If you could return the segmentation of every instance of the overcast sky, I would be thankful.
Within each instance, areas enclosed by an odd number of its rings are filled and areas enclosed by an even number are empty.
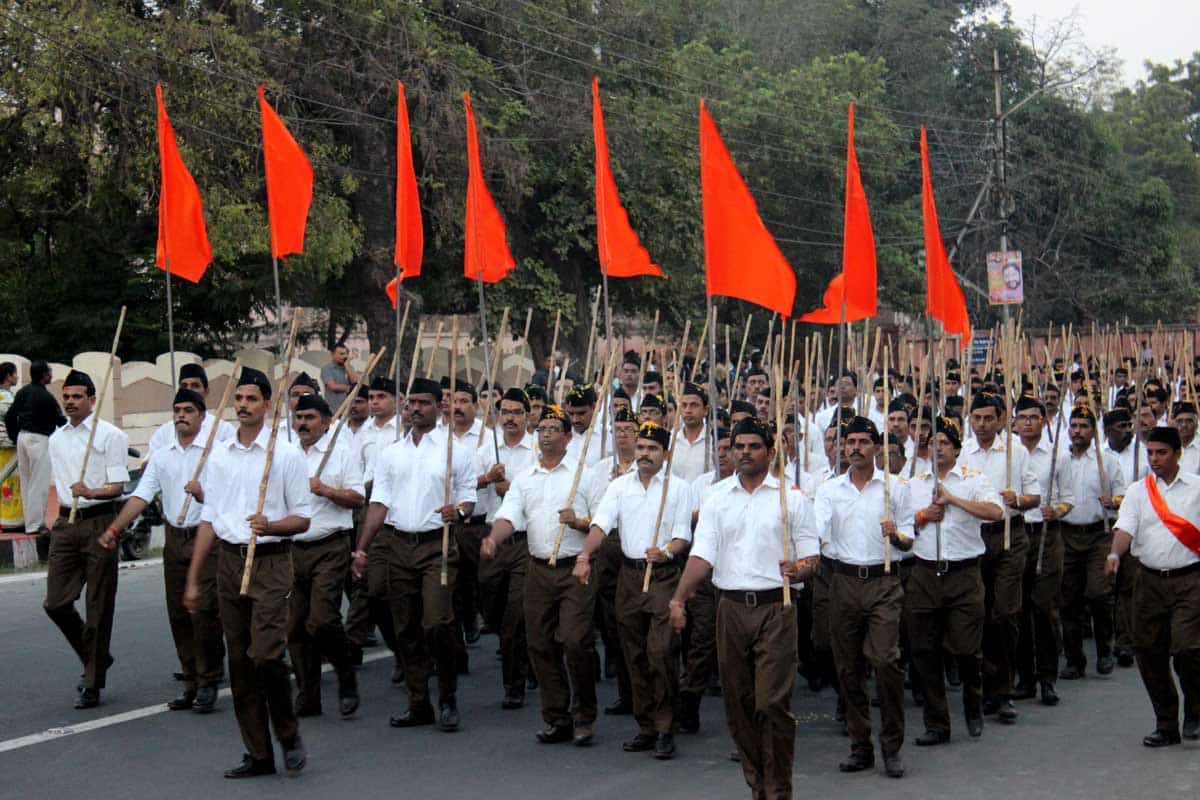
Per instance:
[[[1195,51],[1200,50],[1200,0],[1036,0],[1008,0],[1015,21],[1022,27],[1027,27],[1034,15],[1043,20],[1063,18],[1078,10],[1085,41],[1093,48],[1113,45],[1123,62],[1123,73],[1127,82],[1132,83],[1145,75],[1142,64],[1146,59],[1159,63],[1171,63],[1177,59],[1185,60]]]

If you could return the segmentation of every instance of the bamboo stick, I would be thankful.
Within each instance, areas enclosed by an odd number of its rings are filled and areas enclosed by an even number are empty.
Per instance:
[[[380,359],[388,348],[384,346],[368,363],[367,367],[360,375],[358,381],[339,407],[332,421],[334,428],[329,444],[319,464],[314,476],[319,479],[333,452],[343,427],[346,414],[363,386],[367,383],[369,376],[377,366]]]
[[[239,356],[235,361],[226,386],[217,409],[215,419],[208,436],[196,468],[190,481],[198,481],[210,454],[221,423],[221,418],[237,383],[237,376],[241,363]],[[190,494],[187,494],[180,512],[176,520],[176,527],[183,527],[186,516],[193,498]]]
[[[79,484],[85,481],[87,468],[92,449],[101,409],[110,385],[116,354],[126,315],[126,307],[122,306],[120,312],[112,344],[100,393],[93,407],[91,414],[93,421],[89,431],[80,471]],[[70,512],[68,518],[68,524],[74,525],[77,517],[79,499],[78,495],[73,492]]]
[[[451,421],[446,427],[446,463],[444,480],[443,507],[451,505],[452,499],[453,449],[454,437],[453,416],[451,411]],[[459,333],[459,320],[456,314],[452,319],[451,345],[449,366],[450,377],[451,408],[453,405],[453,398],[457,388],[457,374],[456,367]],[[450,528],[450,523],[443,519],[441,550],[440,586],[448,586],[448,559]]]

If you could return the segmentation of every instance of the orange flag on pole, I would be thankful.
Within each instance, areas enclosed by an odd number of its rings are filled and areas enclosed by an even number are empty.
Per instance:
[[[940,230],[931,178],[926,131],[923,125],[920,131],[920,146],[922,166],[922,208],[927,279],[926,313],[942,322],[946,333],[960,335],[962,347],[966,348],[973,334],[963,293],[950,265]]]
[[[484,283],[494,283],[504,278],[515,266],[515,261],[508,247],[504,222],[484,181],[475,118],[468,91],[464,96],[467,127],[468,167],[468,182],[466,202],[464,261],[464,276],[471,280],[481,279]]]
[[[400,279],[414,278],[420,275],[423,255],[423,228],[418,189],[414,166],[405,88],[402,82],[398,81],[397,132],[397,178],[395,202],[395,236],[394,263],[398,267]]]
[[[290,254],[303,252],[306,222],[312,198],[313,171],[307,158],[280,118],[265,100],[265,86],[260,84],[258,91],[258,100],[261,118],[272,258],[280,258]]]
[[[789,318],[793,309],[796,284],[794,272],[759,216],[756,203],[740,175],[702,99],[700,105],[700,158],[707,294],[739,298],[772,310]]]
[[[157,116],[157,128],[161,175],[156,263],[160,269],[167,269],[168,259],[171,273],[195,284],[200,280],[212,259],[211,247],[207,236],[200,193],[179,152],[173,128],[165,108],[161,84],[156,84]]]
[[[830,282],[823,296],[823,307],[800,317],[801,321],[822,324],[835,324],[873,317],[877,314],[877,267],[875,247],[867,200],[856,155],[854,140],[854,105],[850,104],[848,114],[848,133],[842,271]]]
[[[599,91],[599,78],[594,76],[592,87],[593,107],[593,128],[595,155],[595,184],[598,251],[601,271],[609,276],[622,278],[646,275],[664,277],[662,269],[653,262],[630,224],[626,210],[622,206],[610,164],[606,133]]]

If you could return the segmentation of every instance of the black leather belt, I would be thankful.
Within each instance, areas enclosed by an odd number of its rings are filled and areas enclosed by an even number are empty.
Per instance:
[[[1184,575],[1200,570],[1200,562],[1196,562],[1186,566],[1172,569],[1161,569],[1153,568],[1139,562],[1143,570],[1157,576],[1166,578]]]
[[[303,541],[293,539],[292,544],[296,547],[302,549],[311,549],[315,547],[325,545],[331,541],[336,540],[340,537],[352,531],[346,529],[337,531],[315,540]]]
[[[115,513],[116,510],[114,501],[110,501],[91,506],[76,508],[76,520],[80,521]],[[68,506],[59,506],[59,516],[65,520],[70,519],[71,508]]]
[[[411,544],[416,545],[426,542],[440,539],[442,535],[442,528],[437,528],[424,531],[412,532],[399,530],[391,526],[384,526],[383,531],[396,536],[407,541]]]
[[[890,573],[884,573],[884,564],[864,565],[853,565],[830,558],[830,566],[835,573],[864,580],[877,578],[895,574],[894,570]]]
[[[1004,529],[1004,520],[997,522],[983,523],[981,527],[982,534],[991,535],[1003,533]],[[1024,517],[1020,513],[1011,517],[1010,529],[1015,529],[1020,525],[1024,525]]]
[[[1087,534],[1099,532],[1103,530],[1103,519],[1095,522],[1082,525],[1079,525],[1062,522],[1060,524],[1061,529],[1066,532],[1070,532],[1082,534]]]
[[[471,517],[466,524],[475,526],[482,525],[486,524],[486,514],[482,514]]]
[[[172,525],[169,523],[164,523],[166,532],[186,540],[194,537],[198,530],[198,526],[184,527],[183,528]]]
[[[959,560],[945,560],[939,561],[923,559],[919,557],[915,559],[917,563],[934,571],[939,575],[956,572],[972,568],[978,566],[981,558],[977,557]]]
[[[554,569],[573,568],[576,561],[576,555],[566,556],[560,556],[557,560],[555,564],[551,566],[548,559],[544,559],[530,555],[531,560],[543,566]]]
[[[622,564],[625,566],[635,570],[644,572],[648,563],[654,563],[654,568],[657,570],[671,569],[672,570],[677,569],[678,565],[673,561],[668,561],[660,563],[656,562],[650,562],[646,559],[632,559],[622,554]]]
[[[781,603],[783,598],[783,588],[779,587],[774,589],[754,591],[726,590],[720,590],[720,599],[751,607],[773,603]]]
[[[265,556],[289,553],[292,542],[286,541],[263,543],[256,543],[255,556]],[[221,548],[244,559],[247,555],[248,545],[231,543],[220,539]]]

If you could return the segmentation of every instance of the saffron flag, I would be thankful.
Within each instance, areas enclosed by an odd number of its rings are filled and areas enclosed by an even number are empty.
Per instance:
[[[157,116],[157,130],[161,175],[156,262],[159,268],[167,270],[169,261],[169,272],[195,284],[200,280],[212,259],[211,247],[207,236],[200,193],[179,152],[172,125],[165,108],[161,84],[156,84]]]
[[[396,308],[398,302],[399,276],[392,278],[385,286],[385,292],[393,308]]]
[[[740,175],[702,99],[700,105],[700,160],[707,294],[739,298],[772,310],[789,318],[793,309],[796,285],[794,272],[759,216],[756,203]]]
[[[483,178],[476,124],[469,93],[464,94],[467,129],[468,169],[464,254],[464,276],[471,280],[479,279],[486,283],[494,283],[504,278],[515,266],[515,261],[508,247],[504,222]]]
[[[593,128],[595,155],[595,183],[598,250],[601,272],[610,276],[623,278],[645,275],[664,277],[662,269],[652,262],[647,250],[641,244],[629,221],[627,213],[622,205],[611,169],[604,121],[599,91],[599,77],[594,77],[592,86],[593,108]]]
[[[940,230],[931,178],[926,131],[923,125],[920,131],[920,145],[922,168],[922,208],[927,279],[926,313],[942,322],[946,333],[961,335],[963,347],[967,347],[972,335],[971,327],[964,296],[950,265]]]
[[[823,324],[833,324],[873,317],[877,314],[877,268],[875,247],[867,200],[856,155],[854,140],[854,105],[850,104],[848,114],[848,132],[842,270],[830,283],[823,296],[823,307],[800,317],[801,321]]]
[[[281,119],[265,100],[265,86],[260,84],[258,91],[258,100],[261,118],[272,258],[280,258],[290,254],[303,252],[306,222],[312,198],[313,172],[308,159]]]
[[[395,201],[395,236],[394,259],[400,280],[420,276],[423,254],[423,231],[421,211],[414,165],[405,89],[404,84],[398,81],[397,132],[397,179]]]

